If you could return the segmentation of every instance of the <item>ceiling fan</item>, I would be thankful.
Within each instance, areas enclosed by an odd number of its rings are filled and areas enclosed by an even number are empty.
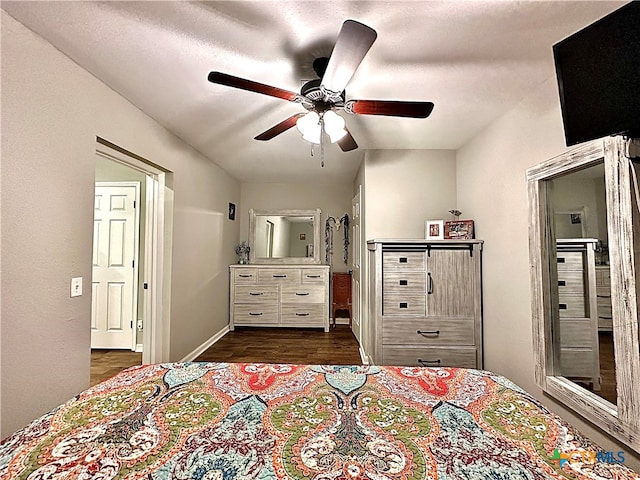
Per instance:
[[[343,24],[330,57],[317,58],[313,63],[313,68],[320,78],[307,82],[302,86],[300,94],[216,71],[210,72],[207,78],[210,82],[271,96],[300,104],[307,110],[293,115],[255,137],[256,140],[269,140],[291,128],[296,125],[305,139],[322,147],[327,135],[332,143],[337,143],[344,152],[356,149],[358,145],[346,127],[344,119],[335,110],[343,110],[351,114],[362,115],[378,115],[419,118],[427,118],[435,105],[431,102],[370,100],[345,100],[345,88],[377,37],[375,30],[359,22],[347,19]]]

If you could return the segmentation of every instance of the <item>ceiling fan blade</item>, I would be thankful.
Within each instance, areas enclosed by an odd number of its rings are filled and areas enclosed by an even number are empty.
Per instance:
[[[275,87],[234,76],[220,72],[215,72],[211,71],[207,77],[210,82],[236,88],[271,96],[298,103],[303,103],[304,97],[296,93]]]
[[[337,95],[343,91],[353,76],[355,72],[377,37],[376,31],[369,27],[363,24],[353,20],[347,20],[343,24],[334,47],[324,74],[322,78],[321,85],[325,90]]]
[[[259,140],[264,141],[269,140],[289,129],[296,125],[298,118],[302,117],[306,113],[297,113],[288,118],[255,137],[255,140]]]
[[[350,113],[364,115],[379,115],[403,117],[422,118],[429,117],[435,105],[431,102],[397,101],[361,100],[350,100],[345,103],[345,110]]]
[[[343,152],[346,152],[354,150],[358,148],[358,145],[349,131],[347,129],[347,134],[340,139],[337,143]]]

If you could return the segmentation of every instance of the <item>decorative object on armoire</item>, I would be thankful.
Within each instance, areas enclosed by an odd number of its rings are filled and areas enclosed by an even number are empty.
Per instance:
[[[444,220],[427,220],[425,223],[425,240],[444,240]]]
[[[415,240],[371,240],[367,241],[371,276],[369,299],[373,308],[370,320],[373,331],[373,348],[370,361],[378,365],[396,365],[483,368],[482,333],[481,262],[483,241],[477,240],[455,240],[431,242]]]
[[[250,250],[250,248],[246,241],[242,241],[236,248],[235,251],[238,256],[238,264],[247,264],[248,262],[248,257]]]
[[[456,209],[451,209],[453,210],[449,210],[449,214],[450,212],[453,216],[455,221],[459,220],[459,218],[462,212]]]
[[[234,330],[235,326],[294,327],[306,327],[323,328],[325,332],[329,332],[329,265],[253,265],[230,265],[230,330]]]
[[[332,299],[331,318],[332,324],[335,328],[336,322],[336,312],[340,310],[348,311],[349,325],[350,328],[352,324],[352,306],[351,283],[351,273],[345,272],[335,272],[332,274],[331,283]]]
[[[233,203],[229,203],[228,206],[228,219],[231,220],[235,220],[236,209],[236,205]]]
[[[333,227],[337,232],[342,225],[344,227],[343,242],[344,247],[343,260],[346,265],[348,261],[349,231],[349,217],[346,212],[340,219],[332,216],[328,216],[325,223],[325,264],[332,265],[333,245]]]
[[[344,152],[356,149],[358,145],[346,127],[344,118],[335,112],[342,109],[350,114],[361,115],[378,115],[411,118],[427,118],[431,113],[434,106],[433,102],[411,101],[359,100],[346,100],[345,89],[362,61],[377,37],[375,30],[359,22],[347,19],[343,24],[330,57],[320,57],[315,59],[312,66],[319,78],[308,81],[302,86],[300,94],[250,80],[215,71],[209,73],[208,80],[213,83],[262,94],[301,104],[307,112],[297,112],[254,138],[258,140],[269,140],[293,127],[297,126],[304,139],[320,146],[321,165],[324,166],[324,147],[328,142],[337,143]]]
[[[456,221],[446,221],[444,225],[444,239],[474,239],[474,224],[473,220],[458,220]]]

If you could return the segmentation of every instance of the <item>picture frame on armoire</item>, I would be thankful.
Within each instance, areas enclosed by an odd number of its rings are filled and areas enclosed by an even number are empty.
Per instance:
[[[454,221],[446,221],[444,225],[444,239],[474,239],[474,220],[456,220]]]
[[[425,240],[444,240],[444,220],[427,220],[425,223]]]

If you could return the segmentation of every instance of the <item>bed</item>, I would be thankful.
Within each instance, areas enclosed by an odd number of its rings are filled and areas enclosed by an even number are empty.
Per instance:
[[[312,479],[316,480],[451,479],[640,479],[623,464],[624,453],[603,452],[523,390],[504,377],[485,371],[454,368],[294,365],[246,363],[171,363],[133,367],[85,391],[4,440],[0,445],[0,477],[4,479],[119,478],[220,480]]]

